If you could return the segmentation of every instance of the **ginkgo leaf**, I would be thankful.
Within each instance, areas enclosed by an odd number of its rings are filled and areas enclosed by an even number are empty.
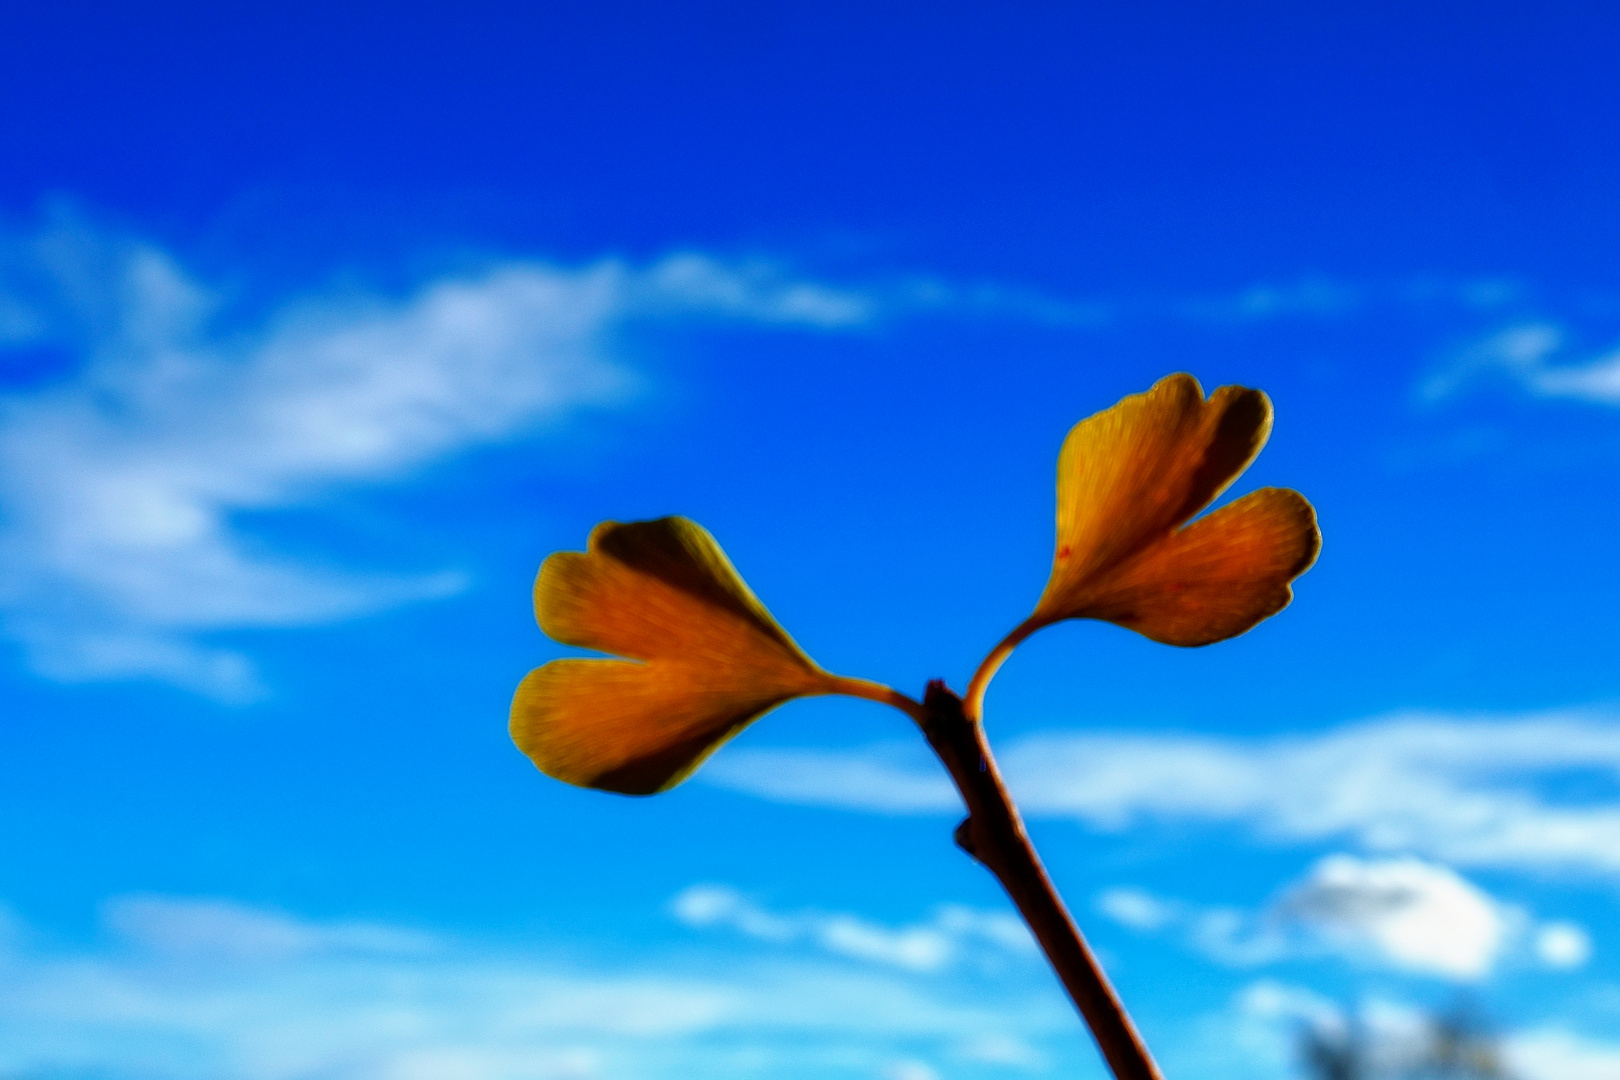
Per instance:
[[[1271,431],[1271,402],[1259,391],[1233,386],[1219,388],[1206,400],[1196,379],[1179,373],[1079,423],[1068,435],[1059,459],[1057,545],[1051,579],[1026,628],[1070,618],[1098,618],[1122,624],[1156,640],[1179,645],[1203,645],[1239,634],[1288,605],[1291,581],[1311,565],[1321,545],[1313,509],[1299,493],[1280,489],[1259,490],[1191,525],[1182,527],[1227,488],[1255,458]]]
[[[1099,578],[1086,595],[1073,598],[1081,616],[1114,622],[1160,642],[1181,646],[1202,646],[1236,636],[1286,607],[1291,599],[1290,582],[1312,564],[1318,549],[1315,515],[1309,503],[1292,489],[1266,488],[1251,493],[1176,532]]]
[[[770,709],[794,697],[835,691],[844,682],[817,667],[768,614],[706,530],[685,518],[674,517],[626,524],[607,522],[592,530],[587,551],[552,554],[543,564],[535,586],[535,610],[541,628],[558,641],[627,658],[557,660],[530,673],[520,685],[511,709],[511,734],[518,746],[544,773],[573,784],[632,794],[648,794],[675,786],[732,735]]]

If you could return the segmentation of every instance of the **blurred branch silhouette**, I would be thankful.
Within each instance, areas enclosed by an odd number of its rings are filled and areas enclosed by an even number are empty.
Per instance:
[[[1353,1013],[1301,1022],[1297,1038],[1297,1053],[1305,1080],[1515,1080],[1504,1062],[1496,1029],[1473,1004],[1464,998],[1450,1008],[1422,1016],[1415,1030],[1383,1031]]]

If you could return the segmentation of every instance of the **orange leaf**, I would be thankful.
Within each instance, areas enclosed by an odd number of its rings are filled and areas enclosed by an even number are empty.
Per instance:
[[[571,783],[630,794],[648,794],[675,786],[732,735],[765,712],[794,697],[834,691],[839,682],[815,665],[768,614],[707,531],[687,519],[673,517],[629,524],[603,523],[592,532],[586,553],[561,552],[545,560],[535,586],[535,608],[542,629],[558,641],[630,658],[557,660],[530,673],[520,686],[512,706],[511,731],[516,743],[544,773]]]
[[[1154,639],[1178,645],[1203,645],[1241,633],[1289,603],[1289,582],[1312,564],[1320,543],[1313,510],[1298,493],[1276,489],[1257,492],[1187,528],[1176,531],[1209,504],[1247,468],[1267,440],[1273,419],[1270,402],[1262,392],[1234,386],[1220,388],[1206,400],[1195,378],[1177,373],[1078,424],[1067,437],[1059,459],[1057,545],[1051,578],[1025,631],[1070,617],[1100,618],[1130,627]]]
[[[1162,643],[1196,647],[1236,636],[1285,608],[1292,598],[1290,582],[1312,564],[1320,547],[1313,507],[1295,491],[1269,487],[1247,495],[1154,544],[1095,583],[1089,596],[1075,598],[1077,615],[1114,622]]]

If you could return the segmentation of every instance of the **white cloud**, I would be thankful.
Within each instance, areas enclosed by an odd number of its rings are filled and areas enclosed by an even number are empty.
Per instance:
[[[358,922],[317,923],[221,900],[181,899],[129,895],[109,901],[102,911],[103,922],[118,935],[147,948],[172,955],[207,954],[217,957],[266,958],[337,952],[380,953],[408,955],[432,952],[441,945],[433,936],[374,923]]]
[[[1548,1028],[1517,1034],[1506,1041],[1505,1056],[1511,1075],[1528,1080],[1613,1080],[1620,1075],[1620,1043],[1592,1040],[1563,1029]]]
[[[598,1053],[587,1049],[508,1051],[490,1051],[475,1047],[440,1047],[424,1050],[403,1052],[387,1064],[386,1080],[482,1080],[506,1078],[513,1080],[579,1080],[602,1075],[602,1058]]]
[[[792,941],[801,934],[803,927],[799,920],[774,914],[750,901],[735,889],[719,885],[694,885],[682,891],[671,901],[671,910],[679,921],[693,927],[728,926],[754,938],[776,942]]]
[[[1566,921],[1544,924],[1536,932],[1536,954],[1547,967],[1566,972],[1585,965],[1592,957],[1592,938],[1583,927]]]
[[[1097,897],[1097,909],[1116,922],[1136,930],[1150,932],[1159,930],[1180,921],[1183,916],[1182,906],[1154,895],[1142,889],[1128,886],[1107,889]]]
[[[1590,959],[1593,951],[1590,936],[1582,926],[1566,921],[1544,923],[1536,932],[1534,947],[1536,954],[1546,966],[1560,971],[1583,967]]]
[[[1566,334],[1554,324],[1534,322],[1515,325],[1494,333],[1464,349],[1447,367],[1430,378],[1421,388],[1424,397],[1436,399],[1451,395],[1468,382],[1493,373],[1508,377],[1536,396],[1547,398],[1565,398],[1606,405],[1620,405],[1620,350],[1614,350],[1581,360],[1559,364],[1553,360],[1564,348]]]
[[[780,267],[769,262],[726,263],[701,253],[688,252],[671,255],[636,275],[628,276],[625,287],[628,309],[650,313],[704,313],[746,321],[838,329],[865,323],[877,314],[878,302],[864,293],[785,277]]]
[[[1107,325],[1121,313],[1117,304],[1059,298],[1033,290],[986,282],[968,285],[931,277],[911,278],[891,291],[889,303],[899,309],[948,312],[957,315],[1003,317],[1049,326],[1083,328]]]
[[[1257,283],[1235,295],[1189,301],[1182,308],[1191,317],[1217,321],[1245,322],[1290,317],[1326,317],[1342,315],[1363,305],[1368,298],[1363,290],[1342,283],[1320,278],[1309,278],[1286,284]]]
[[[1620,351],[1613,351],[1586,363],[1568,367],[1552,368],[1537,372],[1531,381],[1532,388],[1544,397],[1566,397],[1609,405],[1620,405]]]
[[[641,946],[622,963],[586,963],[572,944],[565,963],[529,948],[451,940],[388,924],[350,921],[315,922],[220,901],[147,898],[115,900],[105,906],[107,941],[91,950],[35,945],[0,955],[0,1075],[111,1075],[191,1080],[228,1075],[246,1080],[558,1080],[599,1076],[625,1080],[661,1080],[694,1075],[876,1078],[896,1063],[954,1059],[953,1076],[1005,1075],[1006,1067],[1032,1068],[1047,1057],[1039,1045],[1053,1037],[1084,1050],[1071,1013],[1044,971],[1019,965],[1028,987],[1003,980],[981,988],[841,961],[746,963],[720,952],[679,963],[662,960]]]
[[[1033,1071],[1043,1071],[1048,1060],[1045,1055],[1025,1041],[1005,1034],[998,1034],[973,1039],[955,1048],[953,1056],[966,1062],[979,1063]]]
[[[926,1063],[914,1060],[901,1060],[889,1064],[882,1072],[883,1080],[939,1080],[939,1073]]]
[[[852,914],[807,911],[788,914],[774,913],[725,885],[693,885],[676,896],[671,907],[679,921],[694,927],[726,926],[760,940],[781,943],[808,941],[833,954],[919,972],[938,972],[960,960],[969,947],[989,945],[1002,952],[1034,956],[1037,948],[1021,920],[1009,914],[981,911],[961,905],[942,905],[928,922],[899,928],[887,927]]]
[[[52,342],[76,352],[81,367],[65,381],[0,397],[0,557],[9,569],[0,590],[0,629],[22,644],[35,671],[61,681],[151,676],[228,700],[249,700],[262,690],[246,657],[208,642],[214,631],[330,622],[456,591],[464,577],[453,571],[398,575],[348,570],[282,556],[238,523],[239,514],[311,504],[336,485],[388,481],[466,448],[528,434],[584,409],[624,401],[636,380],[616,359],[615,335],[632,322],[696,316],[831,329],[859,323],[870,313],[862,296],[790,279],[764,265],[732,266],[698,254],[679,254],[641,269],[611,260],[574,268],[512,261],[429,282],[402,299],[340,297],[299,301],[249,326],[233,325],[223,297],[155,247],[98,235],[73,222],[0,247],[0,336],[22,343]]]
[[[1526,910],[1497,900],[1447,867],[1412,858],[1363,859],[1341,854],[1321,858],[1302,879],[1287,886],[1268,904],[1255,912],[1223,907],[1202,907],[1187,901],[1160,897],[1139,888],[1117,887],[1102,891],[1095,904],[1100,913],[1140,933],[1178,930],[1192,947],[1223,963],[1241,967],[1330,954],[1355,964],[1468,982],[1488,977],[1506,959],[1564,970],[1580,967],[1591,957],[1591,943],[1583,928],[1564,920],[1537,924]]]
[[[1518,284],[1505,279],[1415,279],[1386,282],[1348,282],[1313,276],[1288,282],[1257,282],[1232,292],[1193,295],[1154,295],[1066,298],[999,283],[968,284],[918,276],[883,292],[883,305],[894,310],[940,311],[959,316],[998,316],[1049,326],[1082,329],[1180,319],[1196,325],[1226,326],[1284,320],[1335,319],[1370,309],[1431,309],[1437,307],[1474,311],[1499,307],[1518,296]]]
[[[1244,987],[1237,997],[1237,1006],[1242,1015],[1268,1022],[1279,1020],[1302,1020],[1316,1028],[1341,1031],[1348,1029],[1348,1022],[1341,1008],[1331,1000],[1309,989],[1264,978]]]
[[[1299,924],[1345,957],[1374,959],[1399,970],[1471,980],[1487,976],[1524,918],[1518,910],[1499,903],[1448,868],[1414,859],[1362,860],[1339,854],[1319,861],[1305,880],[1287,891],[1272,908],[1274,917]]]
[[[1620,796],[1610,794],[1575,803],[1555,798],[1559,775],[1582,769],[1620,784],[1620,723],[1605,713],[1553,713],[1510,719],[1460,719],[1418,714],[1365,722],[1309,735],[1253,739],[1204,735],[1054,733],[1015,740],[1002,756],[1004,771],[1026,814],[1039,817],[1067,817],[1103,831],[1184,821],[1239,826],[1272,843],[1350,841],[1371,852],[1412,853],[1460,866],[1620,875]],[[707,782],[780,801],[890,813],[960,813],[960,802],[941,771],[881,747],[862,751],[728,750],[705,768]]]
[[[710,761],[698,775],[711,784],[782,802],[834,807],[891,814],[960,813],[964,804],[944,773],[914,748],[887,745],[855,750],[773,749],[729,749]]]

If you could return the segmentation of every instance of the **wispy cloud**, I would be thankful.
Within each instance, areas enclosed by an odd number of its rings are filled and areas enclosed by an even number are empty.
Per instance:
[[[672,909],[679,920],[692,927],[726,926],[760,940],[782,943],[807,941],[830,953],[921,972],[936,972],[960,961],[969,949],[988,946],[999,954],[1036,956],[1036,947],[1022,921],[1010,914],[983,911],[960,905],[942,905],[928,921],[903,927],[888,927],[851,913],[805,911],[792,913],[774,913],[727,886],[699,885],[686,889],[673,900]]]
[[[1418,854],[1454,865],[1620,876],[1620,797],[1610,794],[1575,803],[1550,797],[1557,773],[1579,768],[1620,781],[1620,725],[1610,715],[1554,713],[1507,719],[1464,719],[1427,715],[1398,716],[1309,735],[1256,739],[1201,735],[1054,733],[1015,740],[1003,755],[1005,772],[1027,814],[1071,818],[1102,832],[1177,820],[1241,826],[1261,840],[1283,843],[1349,841],[1370,852]],[[718,756],[703,773],[708,782],[774,800],[885,813],[958,813],[961,804],[943,775],[886,747],[860,751],[731,750]]]
[[[1291,317],[1340,317],[1374,300],[1384,299],[1374,291],[1319,277],[1284,283],[1257,283],[1234,294],[1191,299],[1180,304],[1180,313],[1191,319],[1221,322],[1250,322]]]
[[[432,935],[373,922],[313,922],[273,911],[251,908],[225,900],[142,896],[124,896],[109,901],[100,913],[107,928],[131,944],[173,956],[207,955],[214,958],[279,959],[310,955],[353,954],[419,955],[438,951],[443,943]]]
[[[223,902],[147,898],[107,905],[107,941],[91,949],[40,947],[0,951],[0,1076],[113,1075],[183,1080],[230,1075],[248,1080],[537,1080],[607,1076],[622,1080],[710,1076],[848,1077],[875,1080],[904,1066],[957,1076],[1005,1076],[1007,1067],[1039,1068],[1042,1044],[1056,1033],[1080,1045],[1074,1020],[1041,971],[1041,993],[1003,984],[980,994],[897,970],[834,962],[750,964],[714,954],[681,966],[642,954],[625,964],[562,962],[510,945],[497,949],[386,924],[318,922]]]
[[[1365,860],[1337,854],[1320,860],[1303,879],[1290,885],[1260,911],[1205,907],[1124,886],[1106,890],[1097,897],[1097,909],[1117,922],[1143,932],[1179,931],[1191,946],[1218,961],[1239,966],[1331,955],[1362,965],[1464,981],[1483,979],[1508,957],[1560,969],[1579,967],[1590,957],[1590,939],[1582,928],[1569,922],[1536,923],[1524,909],[1497,900],[1447,867],[1411,858]]]
[[[926,752],[908,744],[887,744],[854,750],[780,749],[728,749],[707,763],[698,776],[707,783],[784,803],[826,806],[871,812],[899,814],[957,813],[963,808],[960,797],[944,774],[926,758]]]
[[[961,284],[920,276],[845,288],[798,277],[767,261],[727,260],[687,251],[641,266],[610,259],[577,266],[511,260],[425,282],[406,295],[307,295],[246,320],[221,286],[202,280],[161,248],[64,219],[35,235],[0,237],[0,352],[49,346],[73,357],[67,377],[0,398],[0,632],[21,645],[33,670],[59,680],[154,677],[229,701],[249,701],[264,691],[248,657],[220,642],[221,631],[327,623],[454,593],[466,576],[453,568],[403,574],[288,555],[243,523],[245,515],[313,506],[345,486],[394,482],[470,448],[532,435],[592,409],[620,407],[636,393],[636,374],[620,359],[626,335],[649,324],[707,320],[840,331],[898,317],[994,317],[1073,328],[1170,316],[1198,321],[1332,315],[1395,295],[1318,280],[1253,288],[1211,299],[1072,300],[997,283]],[[1605,377],[1596,368],[1541,371],[1547,392],[1592,393]]]
[[[763,264],[733,265],[689,252],[641,268],[610,260],[576,268],[512,261],[428,282],[406,297],[305,297],[248,326],[234,323],[222,296],[157,247],[96,232],[70,221],[37,236],[6,240],[0,261],[0,345],[54,344],[78,355],[78,369],[64,382],[0,398],[0,621],[39,673],[62,680],[152,676],[226,700],[249,700],[262,691],[247,657],[208,642],[212,631],[324,623],[455,592],[465,579],[455,570],[399,575],[320,565],[283,556],[238,523],[238,514],[309,505],[337,485],[389,481],[470,447],[530,434],[586,408],[619,405],[633,393],[636,377],[617,359],[617,336],[633,321],[702,317],[828,329],[861,324],[871,313],[862,296],[786,277]]]
[[[1093,328],[1111,324],[1121,313],[1119,302],[1065,298],[1031,289],[990,282],[966,284],[933,277],[914,277],[883,291],[886,304],[891,310],[1000,318],[1058,327]]]
[[[1062,328],[1097,329],[1174,321],[1204,327],[1233,327],[1285,321],[1337,320],[1372,311],[1439,311],[1471,314],[1496,312],[1519,297],[1518,284],[1504,279],[1411,279],[1403,281],[1354,282],[1318,275],[1292,279],[1259,281],[1232,290],[1189,294],[1096,295],[1089,297],[1063,296],[996,282],[962,283],[922,275],[870,291],[880,308],[891,313],[918,312],[1007,319]]]
[[[1609,1080],[1620,1075],[1620,1043],[1592,1038],[1558,1027],[1548,1027],[1515,1034],[1506,1041],[1504,1056],[1511,1075],[1523,1077],[1527,1080]]]
[[[1462,349],[1450,363],[1428,379],[1420,389],[1423,396],[1434,401],[1454,394],[1470,382],[1489,377],[1505,377],[1539,398],[1576,400],[1601,405],[1620,406],[1620,350],[1611,350],[1594,356],[1559,358],[1565,353],[1566,333],[1561,326],[1545,322],[1525,322],[1500,330]]]

